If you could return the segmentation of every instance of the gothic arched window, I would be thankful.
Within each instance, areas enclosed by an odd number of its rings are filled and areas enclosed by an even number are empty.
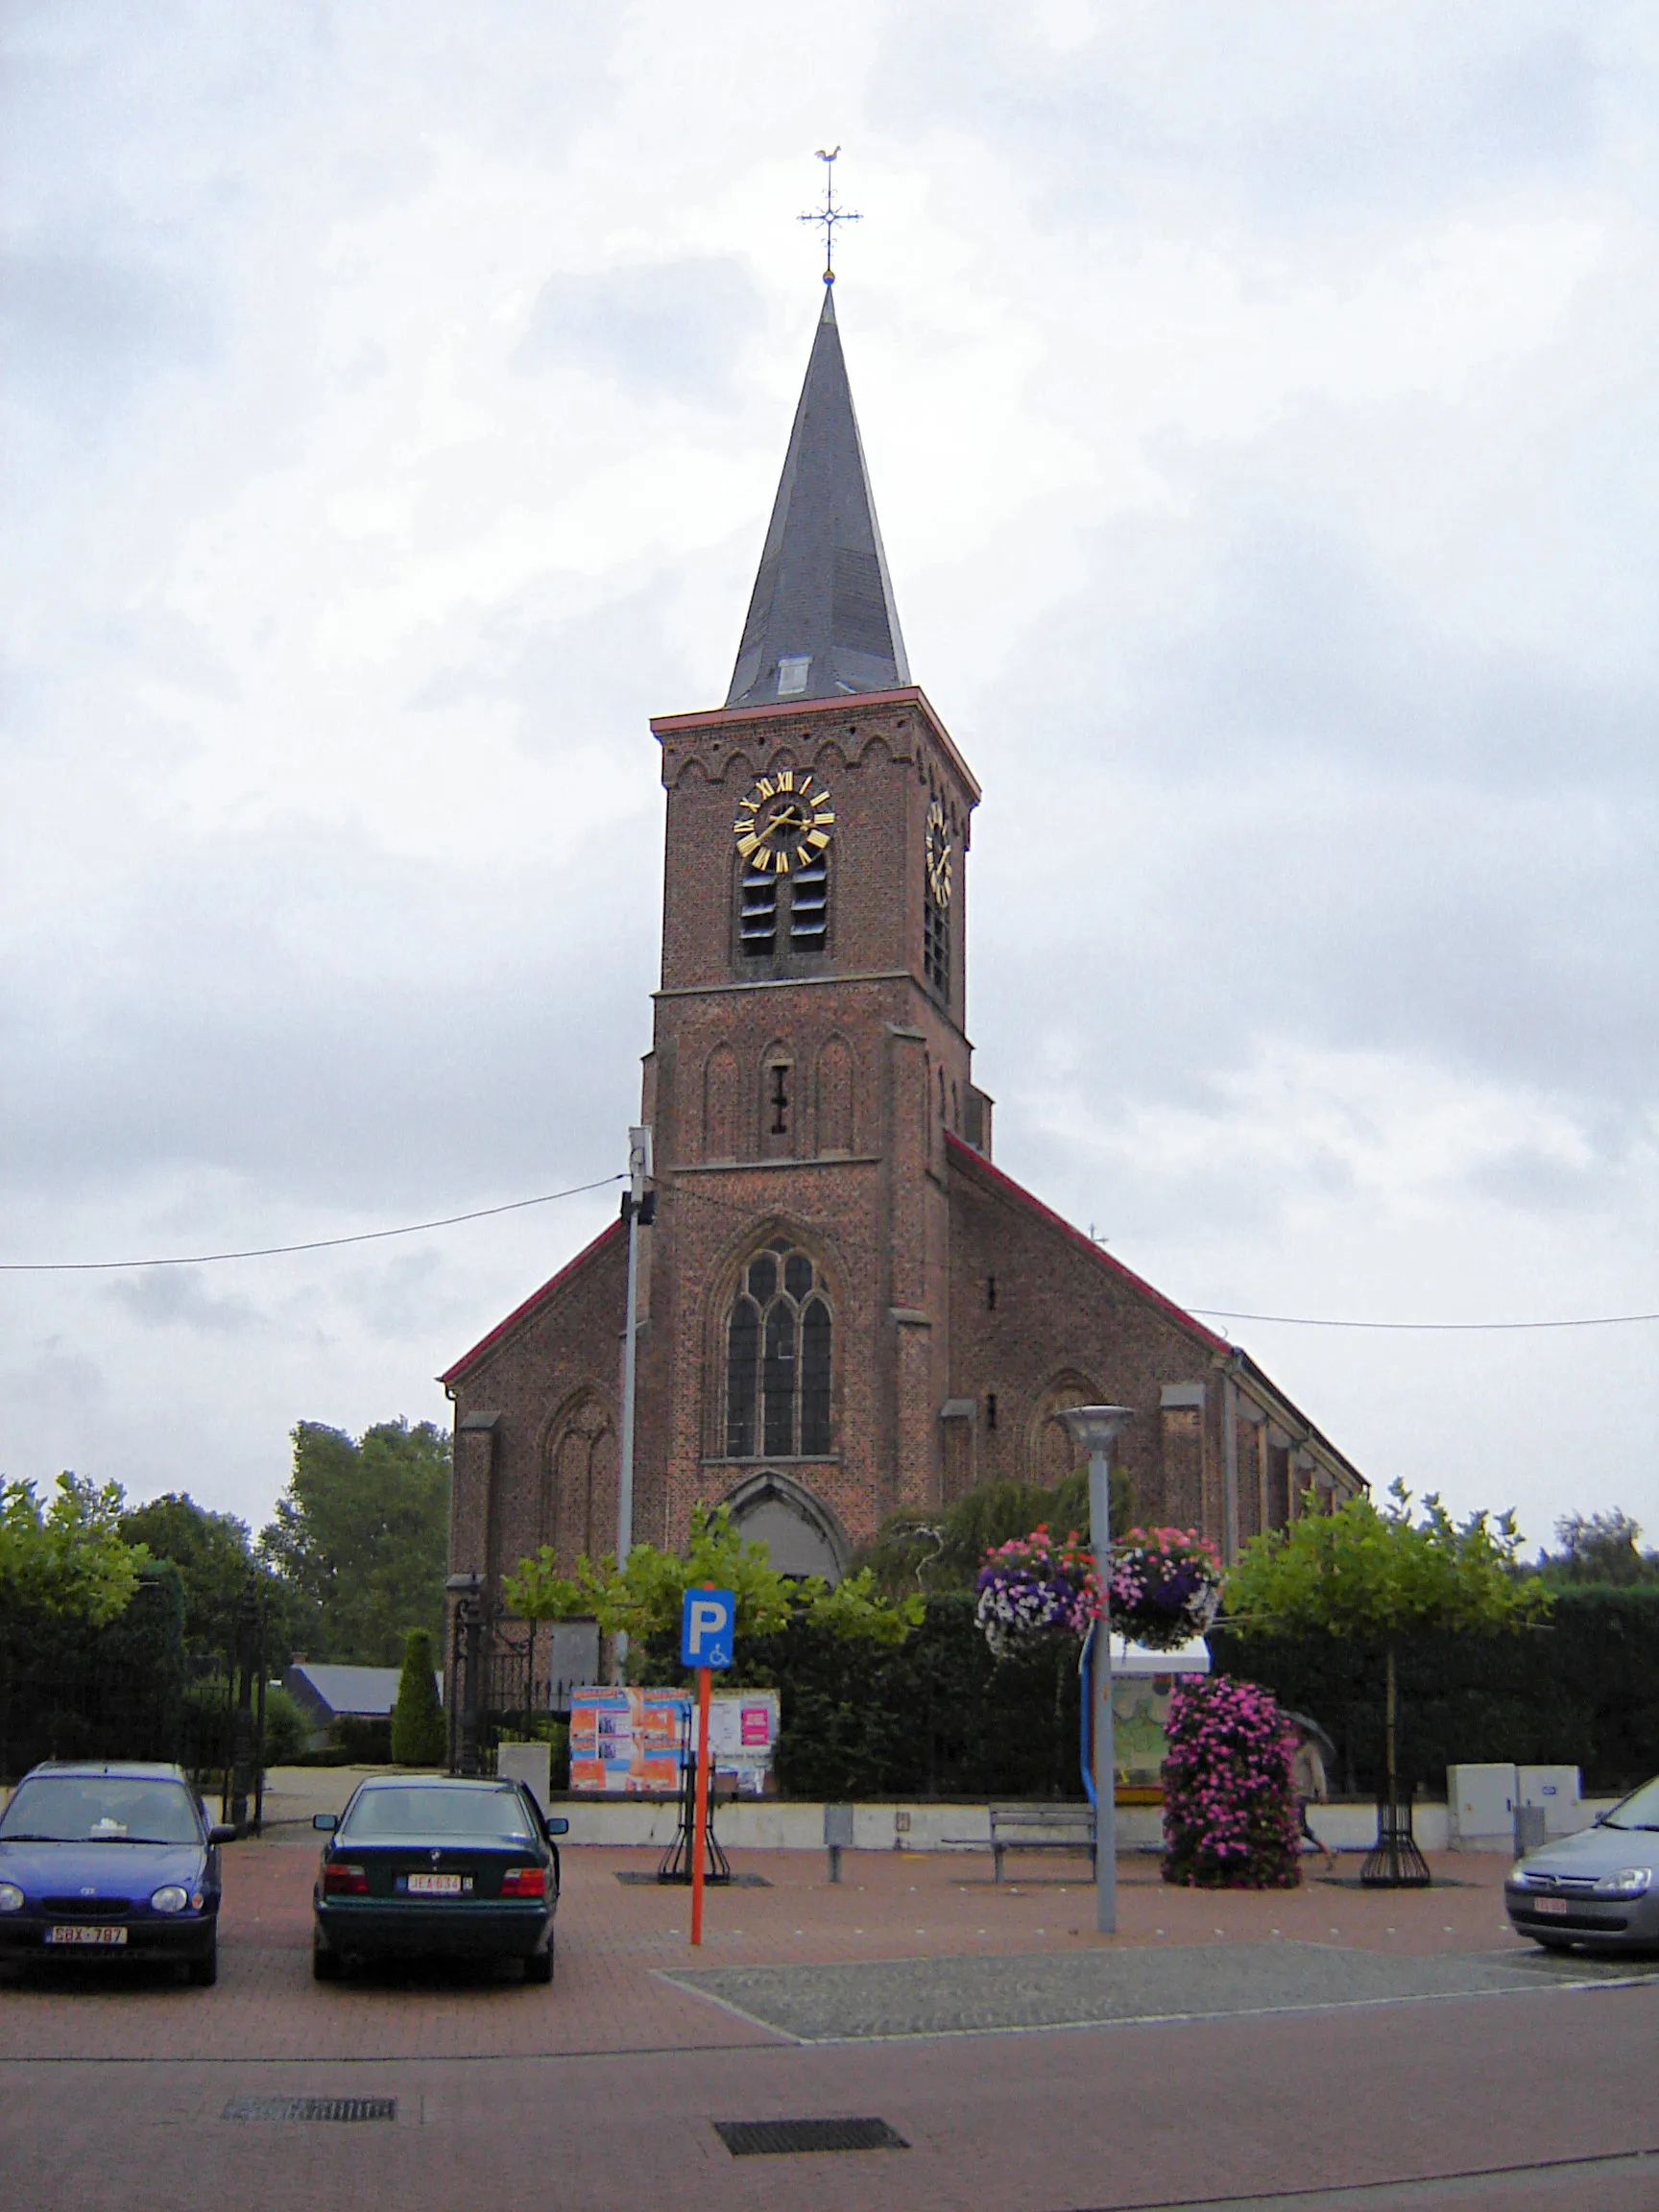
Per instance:
[[[822,1456],[830,1449],[831,1313],[815,1262],[805,1253],[779,1238],[749,1261],[727,1320],[726,1452],[732,1458]]]

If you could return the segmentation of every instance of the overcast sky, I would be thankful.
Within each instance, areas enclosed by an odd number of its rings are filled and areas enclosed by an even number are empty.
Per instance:
[[[647,717],[723,699],[821,294],[814,234],[796,224],[836,142],[850,206],[836,301],[911,664],[985,785],[969,870],[970,1019],[1001,1165],[1180,1301],[1253,1312],[1417,1321],[1523,1320],[1659,1310],[1655,709],[1659,703],[1659,16],[1615,0],[1124,5],[592,4],[10,4],[0,139],[5,722],[0,1259],[86,1262],[338,1237],[589,1183],[623,1166],[656,978],[662,802]],[[264,1518],[286,1477],[293,1423],[448,1417],[435,1376],[612,1215],[610,1190],[493,1221],[342,1252],[180,1269],[0,1277],[0,1467],[42,1479],[62,1466]],[[1624,1504],[1659,1538],[1659,1326],[1439,1337],[1223,1323],[1370,1477],[1518,1511],[1532,1543],[1565,1511]]]

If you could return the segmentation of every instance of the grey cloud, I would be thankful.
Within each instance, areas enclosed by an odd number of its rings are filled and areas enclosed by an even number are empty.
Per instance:
[[[0,340],[13,384],[41,407],[92,416],[121,402],[159,369],[200,364],[211,353],[214,332],[208,295],[200,280],[137,258],[116,259],[103,247],[62,247],[11,252],[0,261]]]
[[[648,1042],[653,863],[619,873],[602,846],[565,873],[524,869],[487,881],[463,870],[367,854],[346,837],[275,837],[169,857],[75,931],[76,990],[66,998],[48,971],[12,972],[0,986],[0,1025],[36,1072],[0,1103],[0,1143],[10,1175],[34,1191],[117,1188],[129,1177],[192,1166],[250,1177],[289,1214],[304,1205],[426,1212],[523,1194],[606,1168],[637,1104],[637,1070],[626,1041]]]
[[[1494,0],[1453,16],[1425,1],[1372,16],[1364,26],[1311,0],[1269,11],[1247,11],[1214,3],[1147,12],[1058,60],[1031,37],[1027,19],[1001,11],[970,15],[949,7],[908,12],[892,38],[884,83],[902,87],[905,127],[972,117],[1034,177],[1044,213],[1072,222],[1148,204],[1170,185],[1190,186],[1273,226],[1307,231],[1369,211],[1392,215],[1505,179],[1575,164],[1595,145],[1610,96],[1628,81],[1631,41],[1604,36],[1568,0],[1520,12]]]
[[[594,273],[560,273],[548,278],[538,297],[519,351],[519,363],[530,372],[555,364],[575,364],[642,395],[706,401],[721,400],[733,391],[745,341],[760,321],[760,298],[745,263],[729,256],[616,268]]]
[[[241,1335],[266,1327],[265,1317],[244,1295],[217,1296],[210,1291],[204,1272],[198,1268],[173,1267],[149,1269],[110,1285],[106,1295],[141,1325],[153,1329],[181,1329],[203,1335]]]
[[[502,602],[469,637],[454,639],[442,666],[412,695],[411,705],[421,710],[447,709],[485,698],[514,701],[519,708],[519,745],[529,755],[542,758],[590,739],[595,729],[646,731],[649,715],[692,697],[685,665],[663,634],[662,610],[678,580],[672,571],[655,567],[600,604],[572,616],[558,600],[560,579]],[[645,765],[649,757],[642,747],[637,764]]]

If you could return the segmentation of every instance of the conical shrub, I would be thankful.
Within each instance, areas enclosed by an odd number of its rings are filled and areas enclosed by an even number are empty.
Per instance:
[[[391,1744],[392,1758],[397,1765],[426,1767],[444,1764],[447,1752],[445,1719],[437,1690],[430,1633],[417,1628],[407,1634],[397,1702],[392,1717]]]

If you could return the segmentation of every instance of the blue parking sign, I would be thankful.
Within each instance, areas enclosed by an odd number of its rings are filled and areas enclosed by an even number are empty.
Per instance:
[[[728,1669],[732,1666],[735,1609],[735,1597],[733,1591],[693,1587],[684,1593],[682,1626],[682,1665],[693,1668]]]

